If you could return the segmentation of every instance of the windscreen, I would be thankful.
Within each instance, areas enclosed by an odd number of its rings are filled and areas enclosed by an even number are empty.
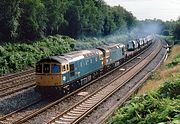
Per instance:
[[[53,65],[52,63],[51,68],[52,73],[59,73],[60,71],[60,65],[54,64]]]
[[[43,69],[44,73],[50,73],[50,64],[44,64],[44,65]]]

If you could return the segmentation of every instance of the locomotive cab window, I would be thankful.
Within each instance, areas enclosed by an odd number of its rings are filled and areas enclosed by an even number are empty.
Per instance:
[[[66,67],[67,66],[63,65],[63,71],[66,71]]]
[[[52,64],[51,67],[52,73],[59,73],[60,71],[60,65],[54,64]]]
[[[74,71],[74,64],[70,64],[70,71]]]
[[[37,64],[36,67],[36,72],[38,73],[42,73],[42,64]]]
[[[50,73],[50,64],[44,64],[44,65],[43,69],[44,73]]]
[[[66,67],[68,71],[69,69],[69,67],[67,63]]]

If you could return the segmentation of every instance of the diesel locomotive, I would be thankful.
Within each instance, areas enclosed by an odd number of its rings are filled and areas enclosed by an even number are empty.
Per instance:
[[[57,94],[61,96],[65,95],[81,87],[91,81],[97,78],[120,65],[129,58],[131,57],[139,51],[143,49],[149,45],[152,41],[154,37],[148,37],[148,38],[131,41],[126,44],[128,45],[120,44],[111,44],[102,46],[95,49],[85,50],[75,51],[68,53],[56,56],[51,56],[44,58],[37,62],[36,67],[36,86],[35,90],[41,94],[44,95],[55,95]],[[129,56],[128,51],[132,52]]]

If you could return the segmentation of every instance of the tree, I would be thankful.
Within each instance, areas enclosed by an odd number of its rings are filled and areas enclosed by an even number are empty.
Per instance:
[[[114,20],[114,22],[116,26],[116,30],[123,31],[123,32],[127,30],[127,24],[125,19],[126,15],[124,15],[125,11],[126,10],[122,7],[120,6],[116,6],[112,8],[112,12]],[[133,19],[132,21],[134,21]]]
[[[17,29],[19,25],[19,21],[20,13],[21,13],[19,5],[20,5],[20,0],[1,0],[0,5],[0,40],[15,40],[17,37],[18,36]]]
[[[20,20],[20,26],[19,31],[20,35],[20,39],[24,39],[33,40],[40,38],[42,38],[46,29],[46,21],[47,23],[46,11],[45,7],[41,0],[23,0],[21,3],[22,12]]]
[[[64,15],[67,10],[69,5],[68,5],[69,3],[65,0],[43,0],[43,2],[46,8],[47,18],[48,18],[47,21],[47,25],[46,34],[51,35],[59,34],[62,33],[62,27],[63,25],[67,25],[67,21],[65,20]]]
[[[180,19],[178,20],[177,21],[177,22],[175,26],[174,32],[173,32],[175,39],[176,39],[180,40]]]
[[[106,4],[103,0],[43,0],[2,0],[0,3],[1,8],[0,9],[0,40],[14,40],[18,38],[18,40],[35,40],[42,37],[50,35],[62,34],[67,35],[74,38],[77,38],[81,36],[92,36],[107,35],[112,33],[115,31],[123,31],[129,29],[135,25],[136,21],[135,17],[131,13],[127,11],[121,6],[111,7]]]
[[[125,20],[127,24],[127,27],[130,31],[131,27],[132,27],[136,25],[136,19],[133,15],[132,13],[125,11],[124,15],[125,13]]]
[[[74,38],[77,38],[78,36],[81,32],[80,16],[82,4],[80,0],[76,0],[72,1],[64,15],[66,22],[67,20],[67,25],[63,27],[63,34],[67,35]]]

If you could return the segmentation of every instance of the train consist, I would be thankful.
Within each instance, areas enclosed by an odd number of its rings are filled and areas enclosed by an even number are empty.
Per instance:
[[[126,61],[144,49],[152,43],[153,37],[154,36],[147,36],[146,38],[136,39],[138,40],[129,41],[126,45],[122,44],[111,44],[102,46],[95,49],[87,50],[76,51],[64,54],[57,56],[52,56],[45,58],[41,59],[36,65],[36,91],[43,95],[52,95],[57,94],[62,96],[71,92],[81,87],[91,81],[97,78],[120,65],[125,61]]]

